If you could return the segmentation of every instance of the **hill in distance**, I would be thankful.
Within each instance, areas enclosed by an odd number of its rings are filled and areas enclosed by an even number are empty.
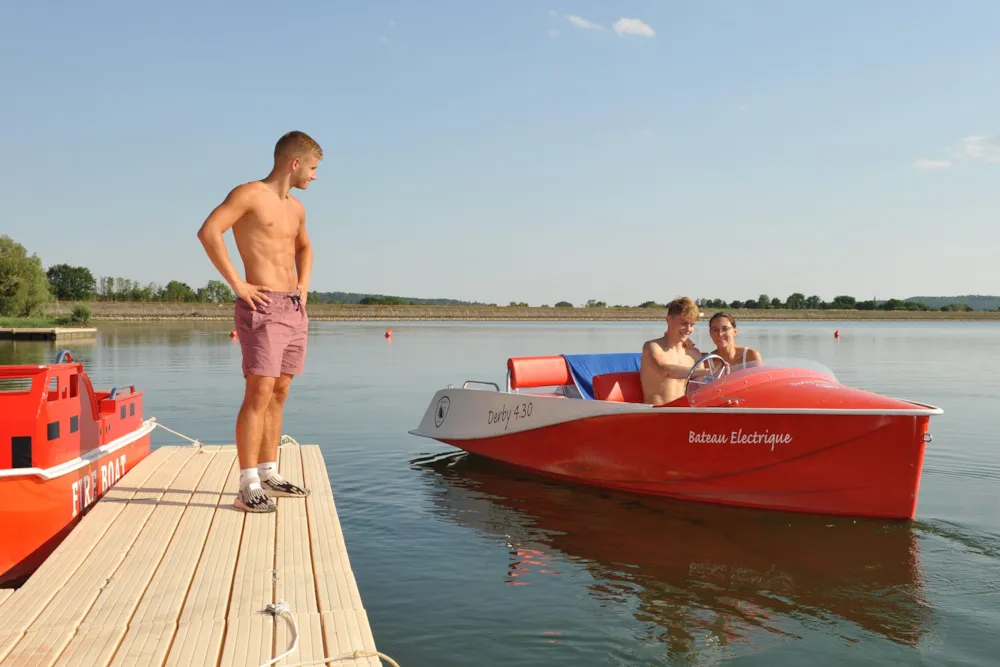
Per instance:
[[[974,310],[978,311],[995,310],[1000,309],[1000,296],[986,295],[962,295],[958,296],[916,296],[905,299],[905,301],[914,302],[921,302],[934,309],[938,309],[945,306],[964,303]]]
[[[346,292],[317,292],[310,292],[309,298],[312,302],[319,303],[400,305],[410,304],[416,305],[493,306],[497,304],[446,298],[421,298],[390,295]],[[954,304],[964,304],[975,311],[1000,310],[1000,296],[986,295],[960,295],[958,296],[913,296],[902,300],[907,302],[922,303],[935,310]]]
[[[363,303],[371,303],[391,305],[401,305],[405,304],[420,305],[450,305],[483,306],[494,305],[485,303],[443,298],[421,298],[403,297],[388,295],[341,292],[310,292],[309,297],[310,301],[322,303],[335,303],[356,305]]]

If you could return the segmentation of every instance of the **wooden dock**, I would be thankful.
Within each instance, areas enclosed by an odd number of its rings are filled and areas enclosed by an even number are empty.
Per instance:
[[[74,337],[96,336],[97,328],[71,327],[0,327],[0,340],[55,340]]]
[[[277,498],[278,512],[252,515],[232,507],[239,481],[239,467],[234,445],[159,447],[133,469],[96,504],[41,567],[15,592],[0,591],[0,664],[4,667],[145,667],[257,667],[284,653],[292,644],[293,627],[288,617],[262,613],[269,604],[286,602],[298,629],[298,648],[275,665],[311,664],[341,667],[357,665],[382,666],[351,567],[322,454],[316,445],[283,445],[278,464],[282,476],[312,489],[308,499]]]

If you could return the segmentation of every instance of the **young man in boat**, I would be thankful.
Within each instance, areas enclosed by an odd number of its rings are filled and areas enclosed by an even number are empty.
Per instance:
[[[645,403],[654,404],[666,404],[685,394],[687,377],[692,368],[703,355],[689,340],[700,315],[700,309],[689,297],[680,297],[668,303],[667,329],[663,337],[645,342],[642,349],[640,369],[640,377]],[[695,377],[710,374],[708,369],[700,369],[694,372]]]
[[[316,177],[316,170],[323,154],[319,144],[305,133],[293,131],[282,136],[275,145],[273,168],[264,179],[239,185],[208,216],[197,235],[210,259],[236,295],[235,322],[242,353],[242,370],[245,380],[245,393],[236,421],[236,441],[241,472],[239,490],[234,505],[248,512],[272,512],[277,508],[271,496],[304,497],[310,492],[282,478],[277,471],[277,455],[284,406],[293,377],[302,373],[306,351],[308,320],[306,305],[312,265],[312,249],[305,225],[305,211],[301,202],[289,193],[292,188],[305,190]],[[228,257],[223,236],[231,228],[246,274],[241,278]]]

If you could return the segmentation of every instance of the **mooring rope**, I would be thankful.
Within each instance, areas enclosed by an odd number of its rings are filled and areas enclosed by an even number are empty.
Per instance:
[[[165,426],[161,423],[157,421],[155,417],[151,417],[148,421],[152,423],[154,427],[160,428],[192,443],[195,446],[201,448],[205,445],[199,441]]]
[[[151,417],[147,421],[151,423],[153,427],[158,427],[179,437],[192,443],[192,445],[203,449],[205,443],[165,426],[161,423],[157,421],[155,417]],[[301,446],[295,438],[286,434],[280,436],[278,449],[282,449],[288,446],[294,446],[299,447]]]
[[[267,605],[260,613],[267,613],[275,617],[284,616],[288,619],[292,629],[292,639],[290,647],[283,653],[269,661],[262,664],[258,667],[268,667],[280,661],[292,653],[298,648],[299,630],[295,618],[287,604],[284,601]],[[381,652],[362,649],[309,661],[286,665],[282,667],[313,667],[319,665],[324,665],[328,663],[367,657],[377,657],[384,660],[394,667],[402,667],[393,658]]]

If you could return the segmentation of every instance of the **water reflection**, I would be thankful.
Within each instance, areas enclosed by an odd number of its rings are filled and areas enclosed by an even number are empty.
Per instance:
[[[491,537],[507,539],[511,563],[502,575],[510,585],[530,585],[547,576],[559,577],[559,563],[581,563],[594,579],[588,594],[605,603],[611,602],[630,608],[635,619],[653,628],[650,638],[662,642],[671,656],[690,655],[707,634],[713,643],[749,649],[776,635],[797,638],[818,621],[838,636],[874,633],[902,645],[916,645],[929,623],[931,611],[925,601],[916,534],[910,524],[776,513],[646,498],[560,484],[462,453],[413,461],[414,468],[424,472],[435,512],[445,519]]]

